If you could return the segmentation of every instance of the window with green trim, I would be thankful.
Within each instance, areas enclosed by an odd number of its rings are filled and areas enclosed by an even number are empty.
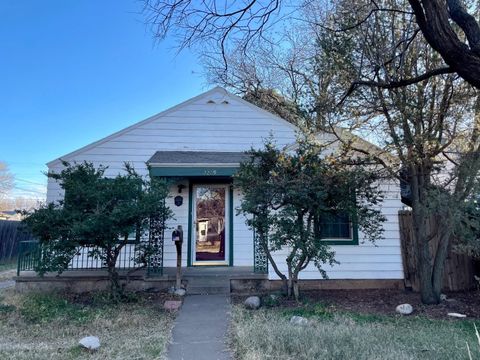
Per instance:
[[[352,223],[348,214],[342,213],[332,213],[327,215],[320,218],[320,233],[322,239],[345,239],[352,240]]]
[[[333,211],[319,217],[316,222],[316,231],[320,233],[320,237],[323,241],[334,244],[357,244],[358,240],[357,227],[350,215],[343,212],[337,212]]]

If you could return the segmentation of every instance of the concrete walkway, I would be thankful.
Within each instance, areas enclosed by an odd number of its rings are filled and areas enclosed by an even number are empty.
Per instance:
[[[226,345],[226,340],[229,322],[230,303],[229,297],[225,294],[220,294],[216,295],[192,295],[185,298],[183,305],[176,319],[173,331],[173,340],[168,349],[167,359],[171,360],[230,360],[233,358]]]

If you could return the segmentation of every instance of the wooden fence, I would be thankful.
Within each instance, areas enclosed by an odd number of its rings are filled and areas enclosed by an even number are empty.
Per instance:
[[[471,257],[464,255],[458,254],[449,249],[449,253],[446,260],[443,283],[443,290],[448,291],[458,291],[470,289],[476,286],[476,282],[474,278],[474,262]],[[414,245],[413,224],[411,211],[399,211],[399,220],[403,262],[406,287],[410,287],[415,291],[419,291],[419,277],[416,268],[416,257],[413,249]],[[435,238],[430,242],[431,250],[435,252],[439,240]],[[436,225],[431,220],[428,224],[429,228]]]
[[[18,251],[18,245],[20,241],[28,240],[32,238],[30,234],[25,231],[22,226],[20,221],[16,221],[0,220],[0,261],[13,259],[13,258],[17,257]]]

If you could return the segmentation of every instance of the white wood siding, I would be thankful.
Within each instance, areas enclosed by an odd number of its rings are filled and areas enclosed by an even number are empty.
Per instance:
[[[171,236],[173,231],[178,225],[182,226],[184,236],[184,240],[182,250],[182,266],[187,266],[188,233],[188,221],[189,199],[189,182],[185,180],[176,184],[171,186],[170,191],[170,196],[166,201],[166,205],[170,207],[174,213],[174,218],[167,221],[164,236],[164,267],[176,267],[176,248]],[[174,197],[178,195],[178,184],[183,184],[185,187],[180,195],[183,197],[183,204],[179,207],[174,204]]]
[[[265,139],[273,135],[279,146],[289,145],[295,142],[295,128],[286,122],[227,93],[222,89],[216,88],[199,96],[90,145],[62,157],[62,159],[71,162],[80,162],[87,161],[95,164],[108,166],[106,176],[114,176],[122,172],[124,163],[129,161],[141,175],[148,175],[145,163],[156,151],[178,150],[191,151],[244,151],[254,147],[261,147]],[[329,277],[335,279],[403,279],[397,212],[401,207],[397,185],[388,187],[388,195],[382,209],[388,218],[385,228],[385,239],[378,242],[376,246],[368,242],[355,246],[334,246],[340,264],[327,269]],[[186,267],[187,259],[188,215],[188,181],[184,181],[185,188],[182,193],[185,202],[179,207],[174,205],[173,198],[178,192],[176,184],[171,189],[171,197],[166,201],[175,213],[175,219],[170,220],[165,234],[164,267],[176,266],[176,250],[171,238],[172,229],[180,224],[184,230],[184,238],[182,262]],[[233,222],[234,239],[233,244],[234,266],[253,266],[253,234],[246,226],[244,216],[235,216]],[[63,193],[57,183],[49,179],[47,194],[47,202],[63,199]],[[305,279],[320,278],[318,271],[314,266],[310,266],[300,276]],[[62,168],[61,162],[56,160],[48,164],[50,171],[59,172]],[[240,205],[241,195],[239,191],[234,189],[234,211]],[[278,251],[276,258],[281,268],[285,271],[284,256]],[[276,278],[270,265],[269,279]],[[360,233],[360,241],[364,240]]]
[[[234,266],[253,266],[253,233],[247,226],[245,222],[245,218],[242,214],[234,217],[233,222],[234,239],[233,243],[234,253]],[[234,189],[234,207],[233,212],[236,213],[236,209],[240,206],[242,197],[241,193],[238,189]]]
[[[62,157],[63,160],[80,162],[87,161],[97,165],[105,165],[109,167],[106,172],[106,176],[114,176],[121,172],[125,161],[133,164],[136,170],[144,176],[148,173],[145,163],[156,151],[180,150],[189,151],[244,151],[254,147],[260,147],[266,138],[272,134],[280,147],[295,142],[295,128],[286,122],[227,93],[222,89],[216,88],[164,112],[154,116],[114,135],[77,151]],[[51,202],[63,198],[63,193],[56,182],[49,179],[47,190],[47,201]],[[59,160],[48,163],[50,171],[60,171],[62,166]]]
[[[360,231],[359,234],[359,245],[335,245],[331,247],[336,253],[335,259],[341,264],[336,264],[332,266],[324,265],[323,268],[327,273],[329,279],[403,279],[403,268],[400,243],[400,235],[398,217],[398,211],[403,208],[400,198],[399,184],[383,184],[381,187],[385,195],[385,199],[381,206],[382,213],[386,216],[387,220],[384,224],[384,230],[383,238],[374,244],[367,239]],[[316,279],[321,278],[318,270],[312,263],[305,270],[300,273],[300,279]],[[287,251],[285,250],[275,252],[274,258],[279,268],[283,273],[288,274],[285,260]],[[269,279],[278,279],[278,278],[271,265],[269,268]]]

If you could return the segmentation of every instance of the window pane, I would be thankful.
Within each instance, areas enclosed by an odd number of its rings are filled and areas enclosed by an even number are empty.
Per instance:
[[[321,237],[325,239],[352,239],[351,228],[351,223],[348,214],[337,213],[333,213],[322,217],[320,221],[320,229]]]

